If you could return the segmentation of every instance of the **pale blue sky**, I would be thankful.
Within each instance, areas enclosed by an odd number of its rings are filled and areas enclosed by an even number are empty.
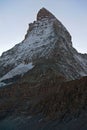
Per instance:
[[[65,26],[69,31],[72,36],[73,45],[79,52],[86,53],[87,51],[87,0],[0,0],[0,56],[2,52],[7,50],[14,46],[16,44],[22,41],[23,40],[25,35],[28,28],[28,24],[36,19],[36,15],[40,8],[44,7],[46,8],[54,14]]]

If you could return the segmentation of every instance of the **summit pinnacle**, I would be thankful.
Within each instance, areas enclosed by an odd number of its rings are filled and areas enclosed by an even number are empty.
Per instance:
[[[44,18],[50,18],[48,19],[55,18],[55,16],[50,12],[46,9],[45,8],[41,8],[43,9],[40,9],[37,15],[37,20],[40,20]]]

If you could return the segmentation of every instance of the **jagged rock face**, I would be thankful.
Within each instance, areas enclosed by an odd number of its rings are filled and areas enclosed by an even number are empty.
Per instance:
[[[79,128],[81,128],[80,130],[87,130],[87,81],[87,77],[85,77],[79,80],[70,81],[65,83],[59,84],[60,79],[59,78],[55,78],[53,74],[52,80],[46,80],[43,82],[38,82],[38,84],[33,86],[31,86],[31,84],[27,82],[25,83],[9,85],[9,87],[0,88],[0,130],[26,130],[24,129],[29,130],[27,129],[34,130],[41,130],[41,129],[45,130],[49,130],[53,129],[58,130],[68,130],[79,130]],[[37,117],[40,116],[40,118]]]
[[[34,23],[29,24],[29,28],[26,35],[24,40],[11,49],[6,52],[4,52],[0,58],[0,77],[1,77],[16,67],[22,63],[27,64],[32,62],[34,65],[43,63],[46,67],[46,65],[55,71],[65,76],[68,80],[73,79],[79,78],[79,77],[87,75],[87,55],[84,56],[78,53],[72,46],[71,36],[70,35],[66,28],[64,27],[60,21],[56,19],[56,17],[49,12],[49,11],[44,8],[43,8],[38,12],[37,17],[37,21],[32,22]],[[48,61],[49,63],[49,64],[47,63]],[[50,63],[51,61],[51,65]]]
[[[37,15],[37,20],[40,20],[46,18],[50,19],[55,18],[55,16],[47,10],[44,8],[40,9],[40,10]]]

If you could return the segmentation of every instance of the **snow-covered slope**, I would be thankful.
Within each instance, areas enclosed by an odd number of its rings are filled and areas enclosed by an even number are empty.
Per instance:
[[[60,21],[56,19],[56,17],[49,12],[49,11],[44,8],[43,8],[38,12],[37,16],[37,20],[30,24],[29,23],[29,28],[26,35],[24,40],[11,49],[3,53],[1,57],[0,58],[0,74],[1,80],[9,77],[10,78],[15,75],[24,73],[31,69],[27,66],[30,65],[29,63],[35,64],[38,60],[43,59],[44,64],[45,64],[45,60],[49,60],[50,59],[55,66],[56,70],[60,72],[59,73],[63,74],[67,79],[72,79],[79,78],[79,77],[87,75],[87,55],[85,55],[85,57],[77,52],[72,46],[71,36],[70,35],[66,28],[64,27]],[[23,65],[22,63],[27,64],[27,65]]]
[[[30,70],[34,67],[32,63],[26,64],[21,63],[21,64],[16,67],[10,71],[0,79],[0,81],[2,81],[8,79],[15,77],[14,76],[20,75],[24,76],[22,75],[24,74]]]
[[[3,62],[4,64],[4,66],[6,66],[10,64],[15,64],[15,66],[21,62],[22,59],[22,61],[25,60],[31,61],[33,57],[34,58],[39,56],[40,57],[46,55],[46,53],[48,53],[45,49],[44,51],[44,47],[49,45],[49,44],[51,45],[49,49],[49,52],[52,45],[52,48],[54,44],[52,44],[56,41],[54,33],[52,26],[53,22],[53,19],[52,22],[51,20],[49,24],[48,19],[45,19],[41,21],[37,21],[33,26],[33,30],[30,32],[29,33],[26,39],[21,43],[17,45],[12,49],[11,50],[4,53],[3,54],[1,60],[0,58],[0,62]]]

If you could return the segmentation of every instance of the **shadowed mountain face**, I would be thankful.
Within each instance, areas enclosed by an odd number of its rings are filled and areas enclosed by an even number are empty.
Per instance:
[[[76,129],[74,130],[79,130],[79,128],[82,130],[87,128],[87,81],[87,77],[85,77],[79,80],[76,80],[65,82],[65,79],[62,77],[56,77],[55,75],[47,77],[45,77],[40,81],[36,83],[35,82],[31,83],[28,83],[27,78],[29,78],[27,74],[22,80],[22,82],[24,78],[24,82],[17,83],[3,88],[0,88],[0,129],[3,130],[17,130],[25,130],[23,129],[29,130],[27,129],[34,130],[42,130],[40,129],[47,130],[53,129],[58,130],[67,130],[67,129],[71,130]]]
[[[66,129],[72,130],[74,129],[79,130],[80,126],[82,130],[87,128],[86,122],[87,120],[87,62],[87,54],[80,54],[73,48],[70,34],[64,26],[54,15],[44,8],[41,8],[37,15],[37,20],[29,24],[29,28],[26,35],[24,40],[11,49],[3,53],[0,59],[0,121],[1,119],[0,126],[0,130],[25,130],[23,129],[30,130],[49,130],[53,129],[58,130],[68,130]]]

